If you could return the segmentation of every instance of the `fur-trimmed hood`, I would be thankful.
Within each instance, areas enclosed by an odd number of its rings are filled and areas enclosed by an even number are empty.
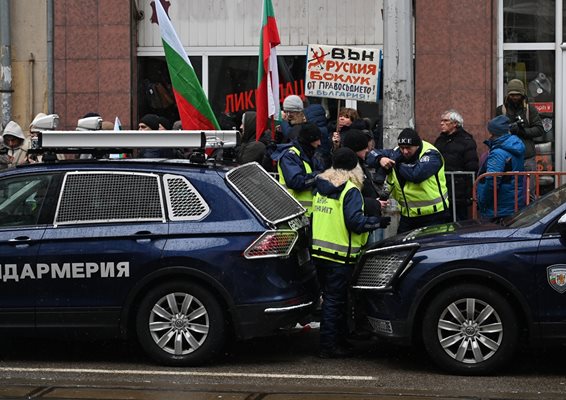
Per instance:
[[[359,163],[354,169],[349,171],[347,170],[330,168],[317,176],[316,181],[316,187],[318,192],[323,195],[328,196],[334,193],[340,193],[348,180],[351,180],[354,185],[361,189],[363,185],[364,175]]]

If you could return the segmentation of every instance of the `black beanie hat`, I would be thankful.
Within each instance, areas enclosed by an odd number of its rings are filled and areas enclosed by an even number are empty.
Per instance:
[[[161,116],[158,117],[159,122],[166,130],[170,130],[172,129],[172,125],[171,121],[168,118]]]
[[[401,131],[401,132],[398,137],[398,144],[399,146],[403,145],[408,146],[420,146],[421,144],[421,139],[418,134],[414,129],[410,128],[406,128]]]
[[[351,148],[343,147],[338,149],[333,153],[332,160],[332,166],[334,169],[353,170],[358,164],[358,159],[355,153]]]
[[[140,123],[144,123],[146,125],[152,130],[158,130],[160,121],[159,120],[159,116],[155,114],[146,114],[140,119]]]
[[[343,146],[349,148],[355,152],[366,149],[368,145],[370,137],[366,134],[360,130],[356,129],[349,129],[346,134],[343,142]]]
[[[299,133],[299,139],[302,143],[309,144],[316,141],[321,139],[321,134],[320,129],[315,125],[310,123],[302,124]]]

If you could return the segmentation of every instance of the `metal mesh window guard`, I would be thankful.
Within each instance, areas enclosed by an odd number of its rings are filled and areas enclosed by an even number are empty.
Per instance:
[[[237,190],[239,194],[251,204],[265,220],[273,224],[298,216],[303,214],[305,210],[280,184],[270,177],[268,173],[256,163],[251,163],[243,165],[228,172],[226,176],[227,181]]]
[[[172,221],[193,220],[199,220],[205,217],[210,211],[209,206],[193,186],[185,177],[174,175],[164,175],[166,197],[169,208],[169,217]]]
[[[66,175],[55,219],[55,224],[71,224],[93,222],[108,222],[157,221],[164,220],[163,203],[160,189],[159,176],[154,174],[132,173],[97,172],[71,172]]]

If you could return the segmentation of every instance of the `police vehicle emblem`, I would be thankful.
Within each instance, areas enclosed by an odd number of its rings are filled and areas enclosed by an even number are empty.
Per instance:
[[[562,293],[566,292],[566,264],[558,264],[547,267],[547,275],[548,281],[551,287],[558,292]]]

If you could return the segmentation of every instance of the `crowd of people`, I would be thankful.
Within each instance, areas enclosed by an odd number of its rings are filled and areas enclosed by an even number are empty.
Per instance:
[[[322,294],[320,341],[320,356],[324,358],[344,357],[350,354],[347,338],[348,284],[358,257],[364,247],[382,237],[379,233],[390,224],[392,218],[382,215],[391,198],[398,204],[400,217],[397,233],[451,221],[455,214],[457,220],[469,219],[473,180],[455,175],[453,184],[447,180],[447,172],[471,172],[473,176],[488,172],[531,171],[536,169],[533,139],[544,133],[538,111],[528,103],[522,80],[511,80],[508,84],[505,102],[495,110],[495,117],[488,122],[487,129],[491,136],[485,143],[488,149],[480,160],[474,137],[464,129],[463,116],[455,109],[440,113],[440,133],[433,144],[423,140],[415,129],[408,127],[402,130],[393,149],[375,148],[379,139],[371,129],[369,121],[350,108],[340,108],[336,122],[329,122],[324,108],[319,104],[309,104],[298,96],[292,95],[284,98],[281,122],[276,132],[267,131],[256,137],[256,112],[248,111],[242,115],[241,134],[234,158],[240,164],[256,161],[268,171],[277,172],[279,181],[307,211],[312,238],[311,254],[318,272]],[[516,176],[507,176],[500,178],[488,177],[478,184],[477,198],[481,216],[495,221],[509,215],[525,203],[523,178]],[[34,161],[27,154],[31,141],[16,122],[10,121],[3,130],[0,169]],[[181,126],[155,114],[146,114],[139,119],[138,130],[171,130]],[[135,156],[143,158],[186,158],[184,151],[157,148],[140,150]]]

